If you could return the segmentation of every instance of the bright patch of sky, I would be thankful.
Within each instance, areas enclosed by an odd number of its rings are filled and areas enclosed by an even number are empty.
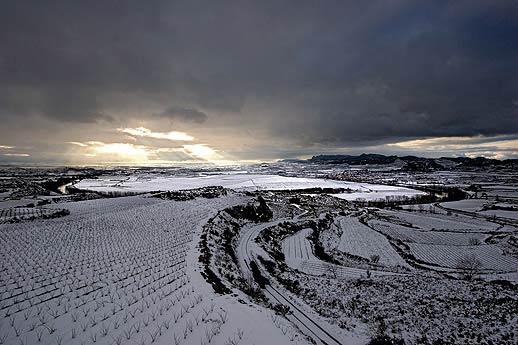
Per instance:
[[[142,127],[136,128],[119,128],[118,131],[134,136],[141,137],[145,137],[175,141],[191,141],[195,138],[183,132],[173,131],[164,133],[162,132],[154,132],[149,129]]]

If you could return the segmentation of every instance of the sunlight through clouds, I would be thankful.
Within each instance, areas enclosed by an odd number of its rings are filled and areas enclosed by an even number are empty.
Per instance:
[[[184,145],[180,147],[158,147],[128,143],[106,143],[99,141],[94,141],[82,142],[72,141],[66,143],[76,146],[79,153],[85,157],[95,157],[104,162],[129,162],[142,164],[151,163],[161,163],[174,162],[177,160],[164,158],[164,154],[171,153],[177,153],[176,157],[182,157],[192,159],[193,161],[224,164],[228,164],[224,157],[215,150],[206,144],[202,144]]]
[[[82,147],[86,147],[89,145],[80,142],[70,141],[72,142],[68,142],[66,143],[76,145]]]
[[[145,146],[122,143],[113,143],[111,144],[102,144],[94,149],[99,153],[110,153],[119,154],[124,156],[139,157],[147,157],[149,154],[149,152]]]
[[[216,151],[205,144],[196,144],[194,145],[183,145],[183,148],[191,155],[204,160],[211,161],[220,161],[224,158],[219,154]]]
[[[195,138],[183,132],[173,131],[164,133],[162,132],[154,132],[149,129],[142,127],[136,128],[119,128],[118,131],[134,136],[142,137],[146,137],[158,139],[162,139],[174,141],[191,141]]]
[[[68,142],[68,143],[79,147],[79,150],[84,157],[102,157],[104,161],[108,162],[111,161],[122,161],[129,162],[144,163],[150,160],[150,157],[154,152],[144,145],[136,145],[129,143],[106,143],[98,141],[90,141],[88,142]]]
[[[30,155],[25,153],[5,153],[4,156],[13,157],[30,157]]]
[[[482,156],[488,158],[504,159],[509,156],[513,156],[518,155],[518,139],[514,136],[507,136],[504,135],[500,136],[489,137],[485,136],[463,137],[443,137],[420,139],[399,142],[386,145],[391,148],[399,148],[408,151],[412,151],[420,153],[427,152],[432,152],[463,154],[468,157]]]

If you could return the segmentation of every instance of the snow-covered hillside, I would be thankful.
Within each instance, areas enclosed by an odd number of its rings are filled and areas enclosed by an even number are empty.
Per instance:
[[[97,344],[111,345],[130,344],[184,345],[197,344],[281,344],[291,342],[271,320],[271,312],[259,306],[251,307],[240,303],[233,297],[216,295],[210,286],[201,276],[193,238],[199,235],[200,227],[208,218],[220,209],[243,202],[243,197],[231,195],[226,197],[179,202],[139,196],[78,202],[59,205],[69,209],[72,213],[66,217],[13,224],[0,224],[0,253],[2,258],[0,266],[0,302],[1,314],[0,343],[5,344],[46,344],[50,345]]]

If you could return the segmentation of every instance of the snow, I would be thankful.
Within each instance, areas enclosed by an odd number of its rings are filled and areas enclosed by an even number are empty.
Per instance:
[[[312,233],[312,229],[306,228],[308,229],[303,229],[293,235],[288,237],[282,241],[282,250],[286,260],[286,264],[291,267],[295,268],[299,268],[303,261],[311,260],[316,261],[317,259],[313,254],[311,244],[307,238]]]
[[[375,255],[379,255],[379,263],[388,266],[393,266],[410,267],[392,247],[387,239],[383,235],[360,223],[358,219],[353,217],[340,217],[337,220],[342,231],[338,250],[347,253],[359,256],[368,259]]]
[[[438,230],[451,231],[474,232],[485,232],[496,231],[500,226],[500,225],[472,217],[461,215],[446,215],[437,213],[417,212],[398,211],[382,210],[380,214],[396,218],[398,221],[412,225],[424,230]]]
[[[0,209],[5,209],[25,206],[29,204],[34,204],[39,200],[29,199],[18,199],[14,200],[4,200],[0,201]]]
[[[78,182],[75,187],[86,190],[105,192],[142,192],[172,190],[184,190],[210,186],[222,186],[230,189],[242,191],[269,190],[286,190],[319,188],[350,189],[355,192],[335,194],[338,198],[350,200],[361,198],[372,200],[383,199],[387,196],[406,196],[411,197],[425,193],[403,187],[399,187],[314,178],[290,177],[276,175],[232,173],[204,176],[189,177],[173,176],[165,176],[148,175],[128,177],[124,176],[118,177],[108,176],[97,179],[88,179]]]
[[[409,243],[410,251],[416,258],[434,264],[445,267],[454,268],[458,262],[462,257],[475,256],[481,262],[483,270],[492,270],[508,272],[518,271],[518,259],[509,256],[505,256],[499,248],[493,245],[456,246],[446,245],[435,245],[416,243]]]
[[[358,321],[369,324],[371,330],[377,328],[378,318],[382,316],[388,334],[404,339],[406,344],[516,344],[515,337],[518,327],[516,309],[517,297],[513,290],[505,289],[496,284],[474,281],[470,282],[452,279],[442,279],[421,275],[375,277],[365,280],[329,279],[296,273],[291,278],[300,284],[303,299],[316,310],[332,319],[346,329],[353,329],[357,332],[361,332],[358,326]]]
[[[271,313],[262,307],[243,305],[233,297],[216,295],[200,275],[196,249],[190,247],[194,236],[199,234],[201,225],[218,210],[242,202],[242,197],[231,195],[215,199],[201,199],[179,202],[137,196],[59,204],[71,211],[71,215],[60,218],[0,225],[0,254],[3,259],[0,263],[1,336],[5,344],[93,344],[176,344],[208,344],[224,344],[230,341],[254,344],[288,343],[289,339],[271,320]],[[308,344],[302,338],[296,338],[294,344]]]
[[[492,209],[486,209],[490,206],[505,208],[512,208],[516,206],[514,204],[506,203],[496,203],[492,201],[477,199],[469,199],[467,200],[463,200],[452,202],[447,202],[440,204],[446,208],[455,209],[470,212],[474,212],[481,215],[488,216],[492,217],[493,216],[511,219],[518,220],[518,210]]]
[[[453,245],[469,245],[471,241],[476,240],[483,242],[487,235],[480,233],[463,233],[439,231],[420,230],[380,220],[369,220],[369,225],[378,231],[395,239],[410,243],[436,244]]]
[[[307,335],[311,337],[319,344],[337,344],[337,339],[339,344],[346,342],[352,345],[363,344],[365,341],[358,342],[358,336],[345,332],[338,327],[332,325],[318,316],[306,305],[297,298],[286,291],[280,286],[271,281],[272,285],[267,285],[262,291],[272,304],[281,304],[290,308],[290,314],[285,316],[289,321]],[[240,231],[237,246],[237,255],[242,272],[246,272],[251,274],[248,267],[252,259],[258,255],[264,258],[269,257],[267,253],[255,242],[255,238],[265,229],[279,224],[282,220],[278,219],[266,223],[258,224],[250,223],[243,226]],[[298,250],[292,252],[294,257],[309,257],[314,259],[306,260],[298,260],[294,263],[300,268],[299,263],[303,264],[309,262],[321,262],[308,252],[302,254]],[[306,236],[310,234],[311,229],[304,229],[298,232],[300,238],[295,243],[301,243],[307,241]],[[279,318],[273,316],[274,324],[281,328]],[[304,245],[310,246],[309,242]]]
[[[248,222],[218,210],[250,201],[253,197],[229,191],[226,197],[181,201],[163,200],[146,195],[49,204],[41,208],[50,214],[66,208],[71,215],[53,219],[24,220],[20,223],[0,225],[0,344],[55,345],[82,344],[119,345],[310,344],[300,333],[320,332],[321,327],[345,344],[366,344],[380,315],[385,319],[388,333],[404,338],[408,344],[422,343],[421,337],[446,343],[511,343],[517,333],[516,296],[514,288],[486,281],[498,279],[518,281],[518,259],[516,255],[516,229],[511,222],[504,226],[479,218],[453,213],[428,206],[409,205],[402,211],[367,209],[326,196],[304,198],[291,205],[292,193],[262,193],[274,212],[273,220],[262,223]],[[315,178],[290,177],[241,171],[210,173],[193,177],[152,173],[139,171],[130,175],[123,174],[79,182],[75,187],[103,192],[138,193],[159,190],[182,190],[217,185],[236,191],[297,190],[312,188],[342,188],[354,191],[334,196],[349,200],[381,200],[419,195],[423,192],[401,187]],[[292,304],[291,313],[282,318],[235,287],[218,265],[210,266],[232,290],[231,294],[219,295],[200,273],[204,269],[199,262],[201,228],[217,213],[236,220],[220,226],[240,225],[230,238],[238,260],[229,268],[246,278],[251,260],[270,255],[254,241],[260,232],[286,221],[300,222],[302,230],[274,241],[276,250],[280,248],[290,269],[276,273],[264,271],[271,283],[263,291],[271,303]],[[442,204],[450,209],[516,219],[517,211],[482,209],[487,203],[506,209],[514,204],[485,200],[464,200]],[[334,246],[325,246],[326,252],[343,265],[333,265],[314,256],[310,227],[324,214],[334,217],[333,230],[318,227],[320,241],[329,240]],[[482,264],[481,280],[467,281],[446,277],[444,273],[455,273],[458,260],[469,255],[477,257]],[[39,199],[0,202],[0,222],[15,214],[29,217],[40,208],[13,207],[33,203]],[[403,252],[416,256],[422,266],[404,270],[392,269],[396,265],[410,267],[399,254]],[[516,193],[516,186],[486,186],[490,194]],[[221,252],[214,252],[213,261],[228,264]],[[360,259],[371,259],[379,255],[379,266]],[[277,273],[293,285],[274,281]],[[364,181],[380,181],[386,177],[381,175]],[[359,214],[367,220],[367,226],[358,220]],[[221,240],[216,232],[211,243]]]
[[[477,199],[465,199],[467,200],[462,200],[450,202],[445,202],[440,204],[447,208],[462,210],[462,211],[475,212],[482,210],[482,208],[486,205],[491,204],[491,202],[487,200]]]
[[[493,190],[489,190],[486,192],[488,196],[493,197],[518,199],[518,190],[514,189],[498,189]]]
[[[518,211],[504,210],[489,210],[487,211],[479,212],[480,214],[488,216],[493,216],[511,219],[516,220],[518,221]]]
[[[203,294],[209,296],[215,303],[225,306],[226,310],[229,310],[229,319],[228,324],[231,325],[235,333],[228,335],[227,339],[220,337],[220,343],[232,345],[232,342],[228,342],[229,338],[236,341],[235,344],[278,344],[291,343],[301,345],[309,344],[297,332],[291,329],[292,327],[287,321],[279,320],[277,324],[273,322],[273,314],[270,310],[258,305],[243,304],[240,299],[248,299],[239,292],[239,298],[236,298],[236,294],[230,295],[215,295],[212,288],[199,273],[198,263],[199,253],[199,249],[191,251],[187,256],[186,260],[187,266],[187,275],[192,277],[191,283]],[[236,338],[238,330],[242,330],[244,334],[242,341]],[[196,232],[193,242],[199,242],[200,238],[200,232]],[[294,341],[290,341],[289,337],[293,337]],[[219,344],[216,339],[215,344]],[[198,343],[192,343],[198,345]]]
[[[408,197],[410,198],[426,194],[423,192],[403,187],[391,188],[382,188],[378,189],[376,184],[376,187],[369,189],[371,190],[366,191],[347,193],[343,193],[333,194],[335,197],[346,200],[353,201],[379,201],[386,200],[387,197],[392,197],[396,198],[401,197]],[[388,187],[387,185],[382,187]],[[365,187],[365,184],[362,185]]]
[[[311,229],[302,229],[295,234],[290,236],[283,240],[282,245],[282,250],[285,257],[286,264],[292,268],[311,275],[330,275],[340,279],[349,278],[360,278],[368,276],[367,269],[358,268],[354,268],[336,265],[325,262],[319,259],[314,255],[311,243],[307,238],[313,230]],[[368,272],[373,276],[393,275],[396,273],[372,270]],[[401,258],[397,262],[402,266],[409,267]],[[397,261],[393,259],[386,261]]]

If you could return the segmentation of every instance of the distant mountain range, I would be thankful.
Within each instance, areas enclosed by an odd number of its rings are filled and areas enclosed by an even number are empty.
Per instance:
[[[357,166],[360,165],[397,165],[401,170],[416,171],[424,171],[445,170],[468,168],[487,168],[491,167],[514,168],[518,168],[518,159],[510,159],[504,160],[490,159],[482,157],[471,158],[465,157],[450,157],[428,158],[413,156],[400,156],[392,155],[388,156],[380,154],[364,154],[358,155],[318,155],[306,160],[284,160],[281,162],[292,162],[322,164],[344,164]]]

